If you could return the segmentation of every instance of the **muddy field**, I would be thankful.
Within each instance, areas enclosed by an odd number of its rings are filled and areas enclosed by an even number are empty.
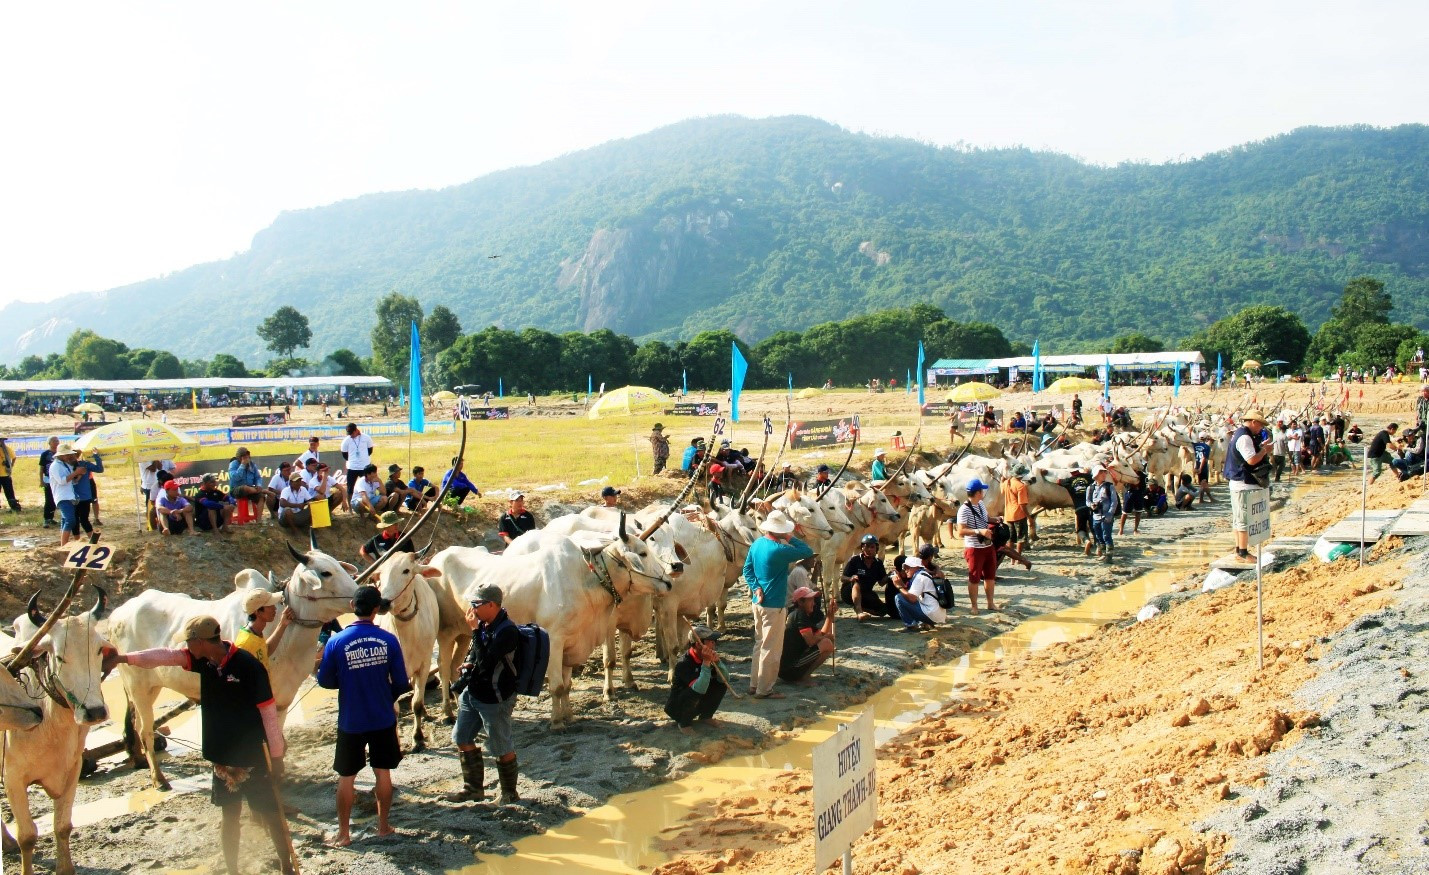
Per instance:
[[[1127,537],[1110,566],[1085,559],[1073,544],[1068,516],[1045,518],[1030,572],[1011,568],[999,582],[1000,613],[970,618],[962,590],[952,623],[929,635],[897,635],[894,623],[840,621],[838,666],[821,668],[815,688],[790,690],[787,700],[725,700],[725,731],[703,730],[693,738],[680,735],[662,714],[666,677],[645,643],[636,648],[635,669],[639,689],[623,691],[609,704],[599,697],[599,663],[590,662],[572,697],[581,719],[562,733],[546,729],[546,700],[523,700],[517,712],[524,803],[518,807],[454,806],[438,800],[437,795],[457,788],[459,769],[445,727],[439,726],[432,750],[409,756],[394,774],[400,792],[392,818],[400,836],[381,840],[363,832],[372,816],[371,802],[360,796],[353,848],[333,850],[323,843],[335,823],[331,766],[333,707],[320,693],[307,698],[307,721],[287,727],[290,745],[286,794],[304,872],[435,872],[470,864],[479,853],[506,853],[519,837],[548,829],[620,793],[678,777],[737,752],[766,748],[828,710],[857,703],[917,665],[948,660],[1027,618],[1074,605],[1089,593],[1124,582],[1175,551],[1175,543],[1225,530],[1224,503],[1143,523],[1141,534]],[[81,784],[79,804],[108,799],[157,804],[137,813],[116,813],[75,832],[75,858],[81,872],[219,869],[216,814],[204,792],[146,793],[147,772],[133,772],[117,758],[104,762],[99,774]],[[219,594],[229,589],[233,572],[245,567],[291,568],[275,529],[252,527],[223,540],[196,538],[173,541],[115,531],[114,540],[128,545],[108,575],[119,601],[147,587]],[[26,518],[0,531],[39,541],[35,547],[0,554],[0,605],[9,615],[36,587],[51,597],[62,588],[61,576],[44,561],[48,533]],[[749,609],[735,600],[725,651],[737,689],[741,690],[749,651]],[[483,515],[442,520],[437,545],[484,543],[489,534]],[[851,395],[810,402],[848,404],[865,411],[883,405],[887,423],[876,428],[891,435],[906,398]],[[369,533],[359,522],[339,516],[322,545],[337,555],[352,554]],[[164,768],[180,787],[208,773],[195,756],[176,756]],[[245,837],[252,872],[270,871],[271,856],[254,828]],[[637,483],[640,503],[677,490],[679,484],[647,478]],[[552,512],[578,502],[579,493],[552,493],[544,498]],[[1381,403],[1408,406],[1412,387],[1381,387],[1397,396]],[[699,854],[708,850],[682,837],[679,850]],[[31,792],[33,806],[48,809],[43,793]],[[782,396],[761,403],[782,414]],[[1100,648],[1099,638],[1084,645],[1088,655]],[[45,839],[40,855],[47,860],[51,847]]]

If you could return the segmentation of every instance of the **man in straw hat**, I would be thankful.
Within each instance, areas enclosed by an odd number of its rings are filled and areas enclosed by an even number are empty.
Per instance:
[[[378,534],[369,539],[359,550],[359,556],[369,564],[392,549],[402,552],[415,553],[411,538],[401,539],[401,517],[394,511],[389,510],[382,513],[376,522]]]
[[[158,648],[117,655],[117,662],[142,668],[177,667],[200,675],[201,698],[202,756],[213,765],[211,801],[222,810],[222,848],[228,873],[240,873],[239,862],[242,802],[246,800],[251,812],[268,830],[278,856],[280,870],[286,874],[294,871],[282,813],[278,808],[274,775],[268,771],[265,743],[274,763],[273,772],[280,775],[285,743],[267,671],[255,656],[233,644],[222,640],[219,622],[209,615],[191,618],[181,633],[186,646],[176,649]]]
[[[54,458],[50,465],[48,474],[53,497],[61,517],[60,545],[63,546],[80,533],[76,510],[78,500],[75,483],[85,474],[85,470],[76,464],[81,453],[70,443],[60,443],[54,453]]]
[[[1232,528],[1236,541],[1236,556],[1241,559],[1249,559],[1249,515],[1252,502],[1257,498],[1263,498],[1266,491],[1255,478],[1254,470],[1264,464],[1271,447],[1270,442],[1262,440],[1262,433],[1266,425],[1265,415],[1258,410],[1252,409],[1242,416],[1243,423],[1233,434],[1227,449],[1223,473],[1229,484],[1232,508]]]
[[[712,727],[720,727],[723,723],[714,717],[728,688],[718,665],[719,659],[715,644],[723,633],[703,625],[694,625],[690,631],[687,651],[675,667],[669,696],[664,710],[685,734],[693,734],[692,725],[697,719]]]
[[[657,422],[652,427],[651,433],[648,438],[652,448],[653,462],[652,474],[659,475],[664,469],[668,461],[670,450],[669,440],[664,434],[664,425]]]
[[[743,577],[750,590],[754,628],[754,647],[750,673],[750,693],[757,698],[784,698],[773,690],[782,654],[783,636],[788,598],[788,580],[791,564],[814,555],[812,549],[798,537],[799,526],[782,511],[774,510],[759,526],[764,535],[751,545],[743,567]]]

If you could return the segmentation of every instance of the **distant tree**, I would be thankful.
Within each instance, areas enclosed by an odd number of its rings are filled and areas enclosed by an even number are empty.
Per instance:
[[[265,369],[265,375],[269,377],[301,376],[306,374],[310,363],[305,358],[295,357],[270,360]]]
[[[355,352],[341,347],[326,357],[320,366],[320,370],[324,375],[343,376],[365,376],[369,373],[363,360]]]
[[[147,370],[144,375],[144,379],[180,379],[184,377],[184,369],[178,358],[170,352],[160,351],[152,359]]]
[[[1350,280],[1343,290],[1340,302],[1332,309],[1331,318],[1343,324],[1357,327],[1364,324],[1373,323],[1388,324],[1388,315],[1393,308],[1393,302],[1383,282],[1370,276],[1361,276]]]
[[[804,347],[802,335],[793,331],[779,331],[760,341],[752,350],[760,363],[760,368],[765,377],[765,387],[786,386],[790,373],[798,384],[806,386],[822,384],[826,376],[821,370],[818,360]]]
[[[296,349],[308,347],[312,334],[307,317],[293,307],[285,305],[279,308],[271,315],[262,321],[256,330],[258,335],[266,344],[266,348],[283,358],[289,357]]]
[[[185,377],[201,377],[208,376],[208,371],[210,362],[202,359],[181,359]]]
[[[640,346],[631,358],[631,379],[633,383],[663,389],[673,389],[681,384],[681,368],[679,356],[671,346],[661,341],[651,340]]]
[[[206,373],[207,377],[224,378],[239,378],[248,377],[249,373],[243,362],[232,355],[227,353],[220,353],[215,355],[208,365]]]
[[[461,325],[456,315],[444,305],[438,305],[420,322],[420,333],[424,354],[433,358],[452,345],[461,334]]]
[[[128,366],[123,354],[128,350],[123,344],[87,331],[85,336],[81,338],[67,350],[66,358],[70,371],[76,378],[104,380],[123,379]]]
[[[1310,340],[1308,331],[1298,316],[1282,307],[1261,305],[1245,308],[1236,314],[1224,318],[1182,341],[1182,349],[1201,351],[1208,364],[1214,362],[1218,353],[1222,356],[1226,367],[1238,367],[1243,360],[1252,359],[1263,362],[1278,359],[1288,362],[1287,370],[1298,369],[1305,359]]]
[[[1140,332],[1134,332],[1117,336],[1111,344],[1110,352],[1114,354],[1133,353],[1151,353],[1162,352],[1165,348],[1162,342]]]
[[[998,326],[984,322],[972,322],[962,323],[942,318],[928,324],[925,334],[925,349],[928,364],[939,358],[967,358],[978,359],[1007,357],[1013,355],[1012,347]]]
[[[31,355],[25,357],[13,371],[18,379],[30,379],[45,369],[45,360],[37,355]]]
[[[689,341],[682,357],[682,364],[688,371],[690,387],[723,391],[730,388],[731,372],[731,342],[738,343],[742,353],[751,364],[751,371],[746,383],[756,385],[759,376],[755,366],[755,358],[747,345],[728,330],[703,331]]]
[[[414,321],[420,326],[423,322],[423,312],[420,302],[415,298],[392,292],[380,299],[376,308],[376,322],[371,333],[373,353],[373,366],[376,371],[400,384],[407,381],[411,347],[411,325]]]
[[[1353,334],[1353,344],[1347,355],[1343,356],[1343,363],[1352,367],[1366,369],[1372,366],[1382,369],[1396,362],[1398,352],[1403,344],[1415,342],[1422,333],[1412,325],[1368,323],[1357,327]]]

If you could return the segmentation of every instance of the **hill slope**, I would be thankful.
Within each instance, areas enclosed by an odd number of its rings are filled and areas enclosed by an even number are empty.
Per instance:
[[[453,308],[467,330],[532,325],[552,330],[609,328],[638,337],[685,337],[705,328],[729,327],[751,342],[778,330],[921,301],[941,306],[952,318],[994,321],[1013,339],[1041,338],[1052,350],[1079,349],[1133,328],[1172,341],[1250,303],[1282,303],[1314,326],[1324,319],[1347,278],[1368,273],[1387,281],[1401,321],[1429,324],[1429,133],[1427,127],[1306,129],[1181,164],[1092,167],[1067,157],[1018,149],[967,151],[850,133],[812,118],[692,120],[531,167],[500,172],[445,190],[374,194],[320,208],[282,214],[242,255],[110,291],[0,309],[0,358],[58,349],[72,329],[85,326],[135,346],[168,348],[185,357],[230,351],[253,362],[265,357],[255,334],[234,327],[257,322],[285,303],[310,316],[316,351],[346,346],[365,353],[375,299],[392,289]]]

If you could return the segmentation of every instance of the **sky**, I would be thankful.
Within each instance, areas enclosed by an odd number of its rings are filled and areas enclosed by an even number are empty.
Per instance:
[[[1018,145],[1066,153],[1100,164],[1183,160],[1309,125],[1392,124],[1429,122],[1429,5],[1421,2],[960,2],[663,2],[377,3],[364,0],[218,3],[77,2],[11,3],[0,16],[0,304],[119,286],[239,253],[282,211],[318,206],[372,192],[449,186],[504,168],[530,164],[692,117],[731,113],[754,117],[809,114],[857,131],[979,147]]]

